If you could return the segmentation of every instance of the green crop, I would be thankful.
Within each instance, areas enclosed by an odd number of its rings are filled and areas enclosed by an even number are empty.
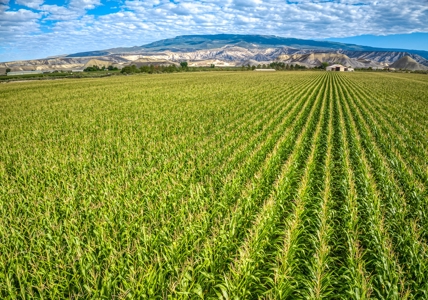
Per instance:
[[[19,82],[0,85],[0,298],[5,299],[397,299],[428,299],[428,77],[422,74],[308,72],[267,73],[245,72],[186,73],[35,82]]]

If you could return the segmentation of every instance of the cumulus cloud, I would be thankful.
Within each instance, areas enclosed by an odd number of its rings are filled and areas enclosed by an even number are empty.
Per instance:
[[[4,41],[7,39],[12,39],[21,34],[31,33],[35,31],[39,26],[38,21],[40,17],[40,14],[29,10],[24,9],[20,9],[17,11],[7,11],[3,12],[0,16],[0,30],[1,34],[0,41]]]
[[[86,14],[86,11],[82,9],[77,10],[75,9],[70,9],[66,7],[55,5],[44,5],[40,7],[41,10],[46,13],[46,17],[43,19],[46,20],[65,21],[70,20],[74,20]]]
[[[106,0],[69,0],[65,6],[44,4],[44,0],[15,0],[16,3],[26,3],[27,10],[13,11],[8,8],[4,9],[0,16],[0,44],[7,38],[10,47],[22,50],[29,49],[29,42],[40,50],[40,56],[108,48],[112,47],[141,45],[156,40],[186,34],[203,34],[230,33],[275,35],[308,39],[315,38],[343,37],[367,34],[381,35],[417,32],[428,32],[428,8],[426,1],[406,0],[389,1],[385,0],[372,1],[358,0],[295,0],[291,1],[275,0],[204,0],[197,1],[185,0],[178,1],[162,0],[122,0],[118,5],[121,11],[99,16],[92,15],[91,10],[106,4]],[[10,1],[0,0],[0,10]],[[53,21],[48,30],[44,30],[49,22]],[[36,55],[34,50],[29,51],[32,55]]]
[[[70,0],[68,6],[50,5],[45,5],[39,6],[39,9],[46,13],[47,17],[45,18],[48,20],[65,21],[74,20],[86,15],[87,11],[95,8],[101,5],[100,0]],[[23,0],[21,1],[27,1]]]
[[[44,0],[15,0],[15,3],[20,5],[28,7],[28,8],[37,9],[43,4]]]
[[[71,0],[69,6],[70,9],[79,9],[77,10],[83,9],[87,10],[89,9],[93,9],[97,6],[101,5],[101,4],[100,0]]]
[[[233,0],[233,3],[235,7],[254,7],[262,4],[262,1],[260,0]]]

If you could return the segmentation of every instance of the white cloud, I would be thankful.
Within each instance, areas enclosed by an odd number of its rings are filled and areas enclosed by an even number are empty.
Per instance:
[[[93,9],[97,6],[101,5],[101,1],[99,0],[71,0],[69,6],[72,9],[79,9],[77,10],[84,9],[86,10]]]
[[[15,3],[20,5],[28,7],[33,9],[37,9],[43,4],[44,0],[15,0]]]
[[[253,7],[259,5],[257,4],[261,4],[261,1],[259,0],[233,0],[233,4],[237,7],[244,7],[248,6]]]
[[[17,35],[27,34],[36,31],[39,26],[37,22],[40,17],[40,14],[29,10],[24,9],[20,9],[17,11],[7,11],[3,12],[0,16],[0,32],[3,32],[0,36],[0,42],[8,39],[9,41]]]
[[[43,0],[17,0],[38,11],[25,10],[11,11],[6,7],[0,15],[0,45],[7,40],[7,49],[14,49],[15,53],[28,51],[29,55],[45,56],[49,55],[109,48],[113,47],[141,45],[156,40],[186,34],[206,34],[223,33],[262,34],[311,39],[312,38],[342,37],[366,34],[389,34],[419,32],[428,32],[428,8],[424,1],[408,0],[389,1],[385,0],[372,1],[344,0],[329,1],[313,0],[293,1],[297,4],[287,4],[280,0],[205,0],[195,1],[185,0],[172,2],[168,0],[127,0],[118,5],[122,11],[96,17],[88,15],[88,11],[102,5],[105,0],[70,0],[67,6],[51,5],[43,4]],[[50,30],[42,30],[49,21],[55,21]],[[0,0],[1,4],[8,4],[8,0]],[[41,49],[36,54],[34,48]]]
[[[54,5],[44,5],[40,7],[40,11],[41,10],[46,13],[46,17],[45,20],[53,20],[62,21],[73,20],[78,18],[86,14],[86,10],[75,10],[67,8],[62,6]]]
[[[100,0],[70,0],[69,4],[68,6],[48,5],[43,5],[38,8],[47,13],[47,20],[65,21],[78,19],[86,14],[88,9],[89,10],[93,9],[101,4]],[[25,1],[27,0],[20,0]]]

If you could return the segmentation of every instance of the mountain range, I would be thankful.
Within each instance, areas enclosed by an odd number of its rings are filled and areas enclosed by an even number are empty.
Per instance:
[[[134,64],[138,66],[152,64],[178,64],[182,61],[187,61],[190,66],[204,66],[212,64],[219,66],[236,66],[266,64],[275,61],[312,67],[320,66],[323,62],[332,63],[338,63],[356,68],[383,68],[391,66],[404,57],[406,62],[412,62],[406,64],[410,70],[428,70],[428,51],[378,48],[357,45],[326,41],[307,40],[274,36],[255,35],[219,34],[217,35],[185,35],[140,46],[115,48],[77,53],[42,59],[0,63],[0,69],[9,68],[16,71],[21,70],[61,70],[82,69],[91,65],[106,66],[111,65],[121,67]]]

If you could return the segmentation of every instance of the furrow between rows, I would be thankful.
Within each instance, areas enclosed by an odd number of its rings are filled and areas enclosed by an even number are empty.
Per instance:
[[[346,132],[346,126],[344,116],[340,104],[340,97],[336,81],[334,81],[333,106],[333,124],[334,128],[333,145],[333,159],[335,163],[333,167],[332,204],[332,210],[336,212],[332,215],[333,231],[333,242],[331,244],[331,256],[335,263],[330,266],[335,277],[334,286],[338,298],[353,299],[369,299],[372,292],[372,286],[370,280],[370,276],[366,271],[366,265],[363,259],[363,251],[360,233],[360,207],[358,201],[356,182],[356,176],[351,155],[351,142]]]
[[[276,263],[273,268],[274,274],[274,285],[268,296],[274,299],[278,299],[302,297],[309,293],[309,282],[304,274],[307,274],[307,267],[310,261],[308,258],[313,255],[315,250],[313,241],[310,236],[314,231],[316,224],[307,223],[311,202],[320,200],[315,196],[319,191],[314,176],[318,168],[323,166],[322,162],[316,161],[325,155],[324,145],[325,131],[328,127],[329,112],[328,107],[330,88],[330,76],[328,76],[324,84],[323,91],[323,107],[316,126],[313,130],[315,134],[311,140],[307,140],[305,145],[299,150],[303,152],[304,162],[300,164],[300,170],[296,175],[299,183],[295,192],[291,192],[287,200],[290,205],[291,213],[284,221],[285,225],[281,244],[278,245],[279,251],[277,252]],[[285,191],[290,189],[284,186]],[[310,244],[304,243],[309,240]]]

